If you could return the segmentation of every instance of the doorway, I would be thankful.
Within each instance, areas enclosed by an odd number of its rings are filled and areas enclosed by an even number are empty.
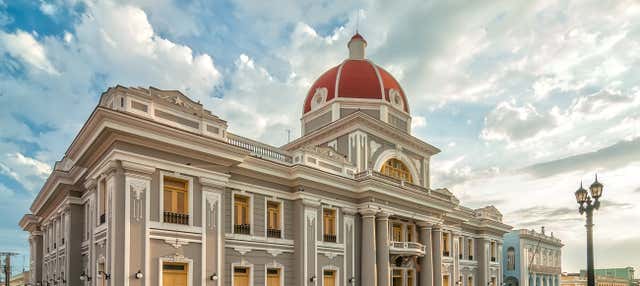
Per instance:
[[[185,263],[166,262],[163,263],[162,284],[164,286],[187,286],[188,274],[188,265]]]

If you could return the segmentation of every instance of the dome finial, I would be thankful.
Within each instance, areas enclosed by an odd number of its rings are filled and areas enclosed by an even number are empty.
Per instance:
[[[349,59],[352,59],[361,60],[365,59],[365,50],[367,43],[365,39],[356,31],[355,35],[354,35],[348,43],[349,53]]]

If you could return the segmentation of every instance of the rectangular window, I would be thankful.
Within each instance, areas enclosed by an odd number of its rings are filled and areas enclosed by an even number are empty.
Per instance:
[[[281,286],[281,273],[280,269],[276,268],[271,268],[267,269],[267,285],[265,286]]]
[[[496,277],[491,277],[491,283],[490,281],[491,285],[492,286],[497,286],[496,283]]]
[[[459,259],[463,259],[464,245],[464,241],[463,237],[459,237],[458,242]]]
[[[184,263],[166,262],[162,266],[162,285],[188,285],[188,265]]]
[[[467,280],[467,286],[473,286],[473,280],[472,276],[469,276]]]
[[[324,270],[323,273],[323,286],[335,286],[336,284],[336,271],[332,270]]]
[[[334,242],[334,244],[337,240],[336,233],[336,210],[330,209],[323,209],[323,227],[324,241],[327,242]]]
[[[467,250],[468,258],[469,260],[473,260],[474,250],[473,243],[473,239],[468,239],[467,243]]]
[[[444,275],[442,279],[442,285],[445,286],[450,286],[449,281],[449,277],[448,275]]]
[[[490,245],[491,261],[492,262],[496,262],[496,247],[496,243],[495,241],[491,241]]]
[[[413,242],[414,240],[414,229],[413,225],[407,225],[407,241],[409,242]]]
[[[402,241],[402,227],[400,224],[394,223],[392,226],[392,241]]]
[[[250,198],[246,196],[238,195],[234,195],[234,233],[245,234],[249,235],[251,231],[250,218]]]
[[[394,286],[401,286],[403,285],[403,281],[402,270],[400,269],[393,269],[392,274],[392,281],[391,285]]]
[[[163,190],[163,202],[164,222],[169,223],[180,224],[189,225],[189,198],[188,181],[183,179],[174,178],[165,176],[163,180],[164,185]]]
[[[443,256],[450,256],[449,238],[449,234],[447,233],[443,233],[442,236],[442,241],[443,247],[442,245],[443,252]]]
[[[267,237],[281,238],[281,233],[282,235],[281,228],[281,203],[276,202],[272,201],[267,201]]]
[[[233,286],[249,286],[251,281],[250,280],[250,274],[249,276],[250,269],[245,267],[234,267],[233,272]]]
[[[106,182],[104,179],[100,181],[98,193],[99,191],[99,223],[98,225],[105,223],[106,219]]]

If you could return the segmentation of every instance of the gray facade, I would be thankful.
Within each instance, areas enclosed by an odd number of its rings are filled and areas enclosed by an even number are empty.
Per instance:
[[[280,149],[227,132],[227,123],[178,91],[117,87],[109,89],[103,94],[97,107],[48,179],[20,224],[30,234],[32,279],[44,285],[179,285],[174,282],[184,278],[188,286],[233,284],[266,285],[267,278],[285,285],[306,285],[481,286],[502,284],[502,235],[512,228],[502,222],[502,214],[492,206],[476,209],[465,208],[448,189],[431,189],[429,175],[430,157],[441,151],[410,134],[408,108],[402,104],[360,99],[350,103],[340,99],[317,107],[319,116],[303,114],[303,128],[310,132]],[[391,126],[389,115],[400,114],[403,126]],[[362,110],[353,107],[366,104]]]

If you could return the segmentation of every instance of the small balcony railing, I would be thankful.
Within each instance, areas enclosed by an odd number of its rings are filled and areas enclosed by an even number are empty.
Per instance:
[[[496,262],[496,257],[491,257],[491,262]]]
[[[186,214],[171,212],[166,212],[165,210],[164,215],[164,222],[166,223],[179,224],[188,225],[189,223],[189,216],[190,215]]]
[[[337,239],[336,235],[330,234],[324,234],[323,241],[327,242],[331,242],[334,243],[338,240]]]
[[[446,257],[450,256],[450,252],[448,251],[443,251],[443,256],[448,256]]]
[[[281,230],[279,229],[274,229],[268,228],[267,231],[267,237],[276,238],[281,238]]]
[[[251,230],[251,225],[249,224],[235,224],[234,227],[234,233],[239,234],[244,234],[249,235]]]
[[[393,254],[424,256],[426,250],[425,246],[419,243],[415,242],[392,241],[391,241],[389,246],[390,246],[389,252]]]

